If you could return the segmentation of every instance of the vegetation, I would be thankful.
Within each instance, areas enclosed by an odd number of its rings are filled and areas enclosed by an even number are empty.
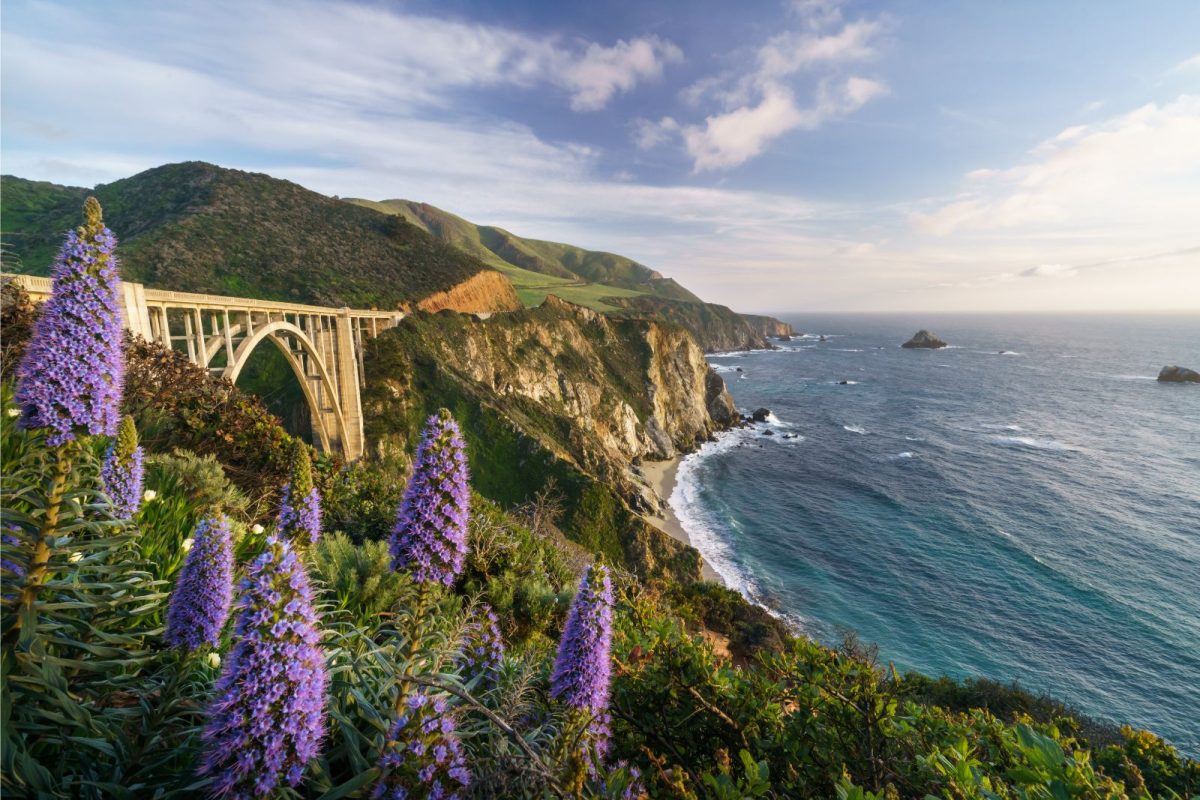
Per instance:
[[[3,198],[3,240],[7,257],[18,259],[23,272],[46,276],[64,231],[73,225],[83,198],[93,192],[105,208],[108,223],[122,234],[121,269],[124,278],[159,288],[335,306],[392,308],[449,288],[488,268],[483,263],[395,216],[383,214],[321,195],[287,181],[198,162],[165,165],[91,190],[3,176],[0,186]]]
[[[458,451],[465,446],[476,488],[503,481],[487,471],[523,472],[533,464],[548,478],[571,474],[544,453],[505,463],[472,434],[500,418],[459,419],[466,442],[441,442],[454,413],[441,414],[422,454],[450,448],[452,459],[420,458],[415,482],[399,457],[362,467],[317,463],[331,506],[318,541],[293,543],[260,524],[272,512],[250,502],[225,473],[225,462],[245,463],[247,444],[237,435],[213,437],[206,458],[179,449],[198,427],[174,422],[144,436],[147,491],[131,519],[121,519],[101,485],[102,456],[115,442],[116,428],[90,432],[88,413],[115,414],[115,397],[57,427],[47,427],[36,408],[17,407],[7,378],[0,390],[0,532],[0,787],[6,796],[60,798],[241,796],[250,797],[673,798],[1012,799],[1188,798],[1200,793],[1200,767],[1145,730],[1105,731],[1042,699],[996,684],[956,684],[883,669],[855,642],[836,650],[777,630],[762,638],[738,595],[661,569],[637,576],[612,559],[562,541],[556,524],[567,506],[544,489],[512,507],[470,494],[464,559],[442,559],[434,575],[399,564],[378,536],[380,509],[366,501],[373,485],[409,485],[398,527],[409,530],[427,495],[454,509],[448,529],[409,539],[405,549],[411,563],[430,563],[429,549],[460,541],[466,505]],[[21,368],[21,394],[60,407],[64,398],[43,374]],[[169,413],[174,421],[213,413],[209,393],[180,391]],[[166,635],[168,619],[203,619],[203,633],[180,642]],[[430,370],[418,378],[471,414],[462,383],[435,384]],[[91,367],[115,375],[147,345],[126,341],[124,352]],[[732,658],[713,648],[714,630],[739,641]],[[307,460],[271,477],[302,486]],[[225,385],[231,416],[254,405]],[[489,668],[478,671],[466,651],[482,645]],[[480,619],[488,620],[487,644],[480,645]]]

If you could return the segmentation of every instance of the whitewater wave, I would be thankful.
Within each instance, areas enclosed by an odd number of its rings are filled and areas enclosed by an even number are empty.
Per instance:
[[[912,459],[916,457],[915,453],[909,451],[905,451],[890,457],[889,460],[903,460]]]
[[[846,352],[857,353],[864,352],[864,349],[844,348],[829,348],[832,350],[838,352]]]
[[[1107,375],[1106,377],[1118,380],[1130,381],[1147,380],[1156,380],[1158,375],[1136,375],[1122,374],[1120,375]]]
[[[1023,430],[1022,426],[1015,424],[996,424],[984,423],[980,426],[985,429],[992,430],[1019,431]]]
[[[845,431],[862,435],[867,435],[867,430],[859,426],[851,425],[844,425],[842,426]]]
[[[715,372],[723,374],[728,373],[734,373],[738,371],[738,368],[729,365],[719,364],[710,364],[710,366]]]
[[[1074,451],[1076,448],[1052,439],[1038,439],[1033,437],[1023,436],[997,435],[989,437],[992,442],[1003,446],[1027,449],[1032,449],[1050,451]]]

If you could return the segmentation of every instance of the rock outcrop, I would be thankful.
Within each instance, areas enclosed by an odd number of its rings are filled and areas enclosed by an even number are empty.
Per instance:
[[[796,333],[790,324],[769,316],[742,313],[738,315],[764,337],[778,338],[787,341]]]
[[[614,316],[669,320],[686,328],[705,352],[711,353],[737,350],[768,349],[772,347],[767,337],[791,333],[791,326],[772,318],[737,313],[725,306],[710,303],[688,302],[643,295],[634,297],[606,298],[606,302],[623,310],[609,313]]]
[[[487,270],[478,273],[444,291],[439,291],[424,298],[416,304],[420,310],[434,312],[446,309],[466,313],[513,311],[523,308],[521,301],[510,281],[499,272]]]
[[[481,318],[444,311],[433,315],[418,311],[372,341],[367,355],[364,406],[367,437],[380,452],[407,451],[419,432],[421,420],[442,405],[452,409],[467,435],[476,491],[506,506],[524,502],[552,482],[565,497],[564,534],[583,546],[608,553],[642,574],[669,572],[691,575],[700,565],[696,552],[647,524],[635,513],[646,505],[644,485],[632,465],[639,460],[662,460],[693,449],[739,419],[730,395],[687,330],[671,323],[638,318],[618,319],[549,296],[541,307]]]
[[[1186,368],[1172,365],[1163,367],[1158,375],[1157,380],[1161,382],[1196,383],[1200,383],[1200,372]]]
[[[947,343],[936,335],[925,329],[921,329],[909,340],[900,346],[904,348],[913,349],[937,349],[946,347]]]

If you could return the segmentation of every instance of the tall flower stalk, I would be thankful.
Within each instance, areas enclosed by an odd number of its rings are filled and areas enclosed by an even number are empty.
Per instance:
[[[461,743],[457,735],[455,722],[445,698],[432,697],[423,691],[418,691],[407,698],[390,729],[379,764],[380,774],[370,797],[380,800],[458,800],[460,791],[470,784],[470,775]]]
[[[101,206],[93,196],[84,203],[85,225],[69,232],[52,269],[52,294],[43,306],[18,371],[14,398],[21,411],[19,425],[28,430],[44,430],[55,461],[46,495],[40,527],[35,536],[16,618],[20,627],[24,609],[31,607],[48,576],[52,542],[56,536],[75,455],[74,445],[78,435],[116,435],[124,374],[118,264],[115,256],[116,238],[103,222]]]
[[[20,424],[27,429],[47,428],[47,443],[54,447],[72,441],[81,433],[116,435],[124,374],[118,264],[114,254],[117,239],[103,223],[101,206],[95,198],[89,197],[84,205],[85,225],[69,233],[52,269],[52,294],[43,306],[19,369],[14,399],[21,410]]]
[[[464,680],[469,681],[478,677],[484,689],[493,687],[498,683],[500,669],[505,651],[504,643],[501,637],[497,617],[489,604],[483,604],[472,608],[466,628],[462,655],[457,664],[463,674]]]
[[[182,648],[186,651],[194,651],[205,645],[216,646],[219,642],[221,632],[228,617],[232,599],[233,559],[231,535],[227,518],[221,516],[205,518],[197,526],[193,535],[193,543],[178,577],[176,587],[171,596],[164,639],[169,646]]]
[[[112,504],[114,516],[119,519],[131,519],[140,508],[142,500],[144,471],[143,462],[143,450],[138,444],[137,431],[132,417],[126,415],[122,422],[116,439],[106,452],[101,470],[102,485]]]
[[[313,483],[311,462],[306,446],[298,437],[293,442],[290,479],[283,491],[277,525],[279,533],[293,542],[303,545],[314,544],[321,534],[322,516],[320,493]]]
[[[583,576],[571,607],[558,649],[551,680],[551,696],[566,704],[583,726],[581,746],[583,756],[594,755],[597,762],[607,753],[610,732],[609,697],[610,690],[613,593],[608,568],[594,563]]]
[[[273,534],[242,582],[234,640],[238,642],[226,660],[204,734],[206,745],[201,772],[212,776],[216,794],[223,797],[266,797],[283,785],[295,787],[301,781],[307,764],[319,754],[325,723],[328,679],[309,579],[290,541]]]
[[[468,468],[464,442],[458,426],[447,409],[428,419],[416,456],[416,463],[400,507],[390,544],[394,569],[408,569],[417,582],[452,585],[464,566],[467,549],[467,528],[469,516]]]

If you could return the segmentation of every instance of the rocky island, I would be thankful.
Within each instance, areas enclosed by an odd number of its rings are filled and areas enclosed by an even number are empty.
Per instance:
[[[1157,379],[1160,382],[1193,383],[1200,383],[1200,372],[1175,365],[1162,367]]]
[[[906,342],[901,345],[903,348],[912,349],[938,349],[946,347],[947,343],[936,335],[925,329],[921,329]]]

